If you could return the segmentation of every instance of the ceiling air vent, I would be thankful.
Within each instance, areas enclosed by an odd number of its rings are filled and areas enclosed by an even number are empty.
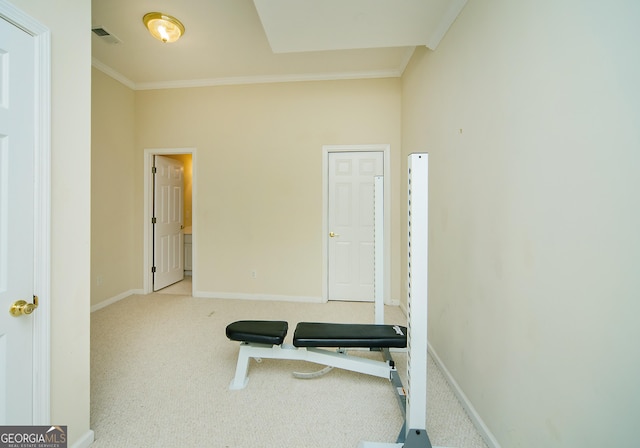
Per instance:
[[[121,43],[121,40],[114,35],[112,34],[103,27],[93,27],[92,32],[98,36],[102,40],[107,43],[112,44],[117,44]]]

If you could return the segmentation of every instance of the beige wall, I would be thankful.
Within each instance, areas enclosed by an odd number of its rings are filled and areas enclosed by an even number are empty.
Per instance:
[[[136,169],[135,132],[135,92],[102,72],[94,68],[92,72],[92,160],[91,263],[91,305],[100,308],[106,303],[142,289],[141,264],[141,251],[143,224],[135,220],[138,213],[135,193],[141,185],[142,171]],[[189,180],[188,184],[188,203],[185,208],[191,209],[190,171],[191,155],[175,155],[184,161]],[[191,225],[190,220],[185,225]]]
[[[571,447],[634,446],[638,443],[637,410],[640,399],[640,358],[638,354],[640,302],[640,194],[640,88],[640,64],[636,45],[640,40],[640,3],[632,1],[607,2],[478,0],[469,2],[436,51],[418,49],[404,75],[402,122],[403,156],[414,151],[430,152],[430,342],[503,447]]]
[[[51,118],[51,338],[51,424],[68,425],[69,447],[80,441],[86,442],[92,438],[89,428],[89,368],[90,212],[91,143],[90,139],[91,55],[89,30],[91,25],[91,5],[89,0],[61,0],[53,2],[30,0],[10,0],[13,4],[49,28],[51,32]]]
[[[100,71],[92,69],[92,174],[91,178],[92,192],[91,227],[91,289],[92,305],[130,290],[138,283],[139,262],[136,258],[135,245],[142,227],[135,225],[134,194],[136,180],[134,146],[135,127],[134,112],[134,92]]]
[[[392,153],[392,194],[397,194],[400,180],[400,79],[391,79],[271,84],[149,91],[137,91],[135,103],[137,180],[137,225],[142,228],[143,200],[143,151],[147,148],[196,148],[194,172],[194,208],[193,225],[195,234],[194,291],[206,294],[262,295],[292,298],[321,298],[322,291],[322,146],[328,144],[390,143]],[[395,233],[392,243],[392,297],[399,300],[399,212],[396,208],[392,222]],[[250,279],[250,270],[257,270],[257,279]],[[142,241],[137,261],[142,264]]]

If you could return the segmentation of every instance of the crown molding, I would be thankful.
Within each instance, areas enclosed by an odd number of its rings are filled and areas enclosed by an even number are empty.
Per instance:
[[[403,59],[402,60],[400,66],[398,70],[400,74],[399,76],[402,76],[412,57],[417,47],[413,46],[415,47],[410,47],[405,54]]]
[[[204,87],[228,85],[237,85],[294,82],[360,79],[389,78],[401,77],[403,72],[413,53],[415,46],[409,50],[400,67],[396,69],[372,71],[307,74],[275,75],[240,77],[212,78],[206,79],[186,80],[155,82],[146,82],[136,83],[95,58],[92,59],[92,66],[133,90],[151,90],[185,88]]]
[[[321,81],[355,79],[376,78],[400,77],[402,73],[398,70],[379,71],[343,73],[309,74],[274,75],[243,77],[215,78],[209,79],[172,81],[152,83],[137,83],[135,90],[171,89],[176,88],[203,87],[229,85],[260,84],[269,83],[301,82],[306,81]]]
[[[118,72],[95,58],[92,58],[92,66],[97,69],[121,83],[132,90],[136,90],[136,86],[135,83]]]

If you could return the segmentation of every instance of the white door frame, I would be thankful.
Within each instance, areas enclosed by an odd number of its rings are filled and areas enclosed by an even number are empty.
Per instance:
[[[153,227],[151,221],[151,214],[154,196],[152,169],[155,155],[188,154],[192,154],[192,268],[192,279],[194,292],[197,284],[197,267],[195,263],[197,256],[197,224],[195,219],[197,207],[196,180],[197,171],[196,154],[196,148],[155,148],[155,149],[144,149],[144,231],[143,290],[145,295],[153,292],[153,276],[151,270],[153,259]]]
[[[329,241],[328,234],[329,230],[328,221],[328,209],[329,205],[328,188],[329,178],[328,174],[329,160],[329,153],[342,152],[383,152],[384,180],[384,230],[383,235],[384,241],[383,245],[384,273],[384,304],[391,304],[390,265],[390,243],[391,239],[390,220],[391,215],[390,211],[391,183],[390,154],[390,144],[367,144],[363,145],[323,145],[322,150],[323,202],[322,245],[323,249],[322,258],[322,301],[328,302],[328,255]]]
[[[50,269],[51,189],[50,183],[51,173],[51,66],[50,33],[49,29],[5,0],[0,0],[0,17],[21,29],[33,37],[35,45],[35,134],[35,168],[34,229],[34,292],[39,298],[39,307],[33,314],[34,323],[33,356],[33,425],[50,425],[51,370],[50,365],[50,330],[51,302],[50,283],[51,273]],[[1,309],[0,312],[9,312]]]

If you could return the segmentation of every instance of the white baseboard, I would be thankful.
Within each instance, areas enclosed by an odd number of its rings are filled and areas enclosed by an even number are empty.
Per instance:
[[[95,435],[93,430],[89,430],[77,441],[70,447],[73,448],[88,448],[95,440]]]
[[[277,301],[281,301],[307,303],[322,303],[326,302],[321,297],[307,296],[294,296],[276,295],[254,294],[218,292],[201,291],[194,291],[192,296],[200,298],[235,299],[244,300]],[[91,313],[106,307],[135,294],[145,294],[143,289],[133,289],[104,300],[97,304],[91,307]]]
[[[474,425],[478,430],[489,448],[501,448],[500,444],[481,418],[471,403],[453,377],[437,354],[432,345],[428,342],[428,350],[435,363],[443,374],[445,378]]]
[[[91,313],[106,307],[121,300],[134,294],[144,294],[144,291],[141,289],[134,289],[122,293],[108,299],[106,299],[91,307]]]
[[[193,291],[193,297],[204,298],[229,299],[249,300],[266,301],[283,301],[290,302],[313,303],[322,303],[326,302],[320,297],[310,296],[293,296],[279,295],[257,294],[237,293],[221,292],[199,291]]]

